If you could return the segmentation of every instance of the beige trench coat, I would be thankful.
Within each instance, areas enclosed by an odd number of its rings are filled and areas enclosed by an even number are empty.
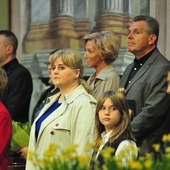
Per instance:
[[[33,151],[39,158],[43,157],[44,153],[52,143],[58,145],[60,149],[64,149],[75,144],[78,144],[77,153],[81,155],[86,154],[84,149],[87,145],[89,143],[93,142],[95,137],[94,132],[95,111],[96,107],[96,100],[89,94],[86,91],[82,85],[81,85],[73,91],[65,96],[65,99],[61,106],[56,109],[49,117],[47,117],[41,125],[39,133],[36,142],[35,135],[35,123],[48,109],[58,98],[61,94],[59,93],[55,95],[50,98],[50,102],[46,104],[38,116],[33,123],[30,135],[30,139],[28,152]],[[26,170],[34,170],[34,168],[31,161],[27,158],[26,166]]]

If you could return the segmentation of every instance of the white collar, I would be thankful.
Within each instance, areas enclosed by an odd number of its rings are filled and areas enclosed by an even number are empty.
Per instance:
[[[106,143],[108,142],[110,135],[111,134],[113,130],[107,133],[104,131],[104,133],[103,131],[101,135],[102,139],[103,142]]]

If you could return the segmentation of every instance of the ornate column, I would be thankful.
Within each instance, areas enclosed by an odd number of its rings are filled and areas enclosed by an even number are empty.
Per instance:
[[[51,3],[51,19],[49,22],[49,28],[47,32],[46,32],[44,36],[44,40],[43,40],[46,45],[47,48],[61,48],[66,47],[75,48],[79,48],[79,44],[78,35],[75,28],[74,9],[74,1],[72,0],[52,0]]]
[[[168,6],[170,10],[170,1],[163,1],[155,0],[151,0],[150,3],[150,15],[156,18],[158,21],[160,25],[160,28],[158,42],[158,47],[161,53],[170,60],[170,58],[169,54],[170,50],[169,46],[170,38],[169,28],[168,26],[170,25],[169,23],[170,15],[167,14],[170,14],[170,13],[168,9]]]
[[[102,14],[103,13],[121,13],[122,15],[123,11],[123,0],[98,0],[98,9],[99,7],[98,13]]]
[[[35,0],[26,0],[29,1],[30,5],[27,9],[31,13],[29,14],[31,15],[26,17],[29,18],[29,28],[26,35],[25,36],[23,44],[23,49],[24,53],[34,53],[39,50],[44,49],[45,45],[43,41],[42,42],[45,33],[46,33],[49,27],[48,21],[50,20],[50,8],[51,4],[50,0],[49,1],[43,0],[39,1]]]
[[[98,0],[98,11],[96,19],[95,18],[96,24],[94,28],[93,27],[93,32],[97,31],[108,30],[113,32],[120,38],[121,42],[121,46],[126,46],[127,39],[127,35],[128,31],[127,28],[127,24],[129,24],[129,15],[127,15],[127,11],[126,10],[126,15],[124,15],[123,6],[123,0]]]
[[[65,16],[65,15],[69,16],[74,17],[74,5],[73,0],[52,0],[52,6],[51,11],[52,11],[51,15],[53,19],[54,18],[58,16]]]
[[[89,33],[90,33],[91,29],[90,30],[90,25],[91,25],[93,21],[94,23],[94,17],[91,13],[93,10],[95,13],[95,9],[96,5],[94,0],[93,1],[89,0],[74,0],[74,9],[76,9],[74,13],[74,16],[76,20],[75,27],[76,31],[78,35],[80,47],[83,47],[84,50],[84,45],[81,40],[83,36]],[[92,11],[90,8],[92,5]]]

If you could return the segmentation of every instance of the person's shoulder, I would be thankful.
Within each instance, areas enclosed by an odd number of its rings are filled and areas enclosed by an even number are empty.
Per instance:
[[[129,139],[125,139],[121,141],[119,145],[119,146],[123,146],[121,147],[125,146],[123,147],[131,145],[132,146],[136,146],[136,142],[133,140]]]
[[[19,64],[15,65],[15,67],[11,73],[10,73],[12,77],[19,77],[17,78],[22,77],[23,78],[24,77],[28,79],[31,79],[31,74],[29,70],[24,66],[22,64],[18,63]]]
[[[170,65],[170,62],[157,48],[151,56],[151,57],[155,58],[155,63],[157,64]]]
[[[2,102],[0,100],[0,108],[1,116],[1,118],[3,113],[3,117],[10,118],[10,115],[8,110]]]
[[[88,102],[89,104],[89,102],[92,103],[96,103],[96,99],[90,94],[86,91],[85,87],[81,84],[82,85],[80,85],[70,93],[65,95],[65,100],[66,98],[67,103],[74,103],[75,105],[75,102],[77,106],[82,103],[84,104]]]
[[[165,57],[162,55],[160,56],[158,56],[157,59],[157,63],[159,64],[166,65],[170,65],[170,61]]]
[[[90,94],[85,91],[86,92],[82,92],[77,98],[77,102],[81,102],[79,103],[83,102],[84,103],[89,102],[96,103],[97,102],[95,98]]]
[[[91,95],[93,94],[88,93],[84,87],[82,86],[84,85],[80,85],[77,89],[75,96],[74,95],[75,99],[74,100],[79,103],[82,103],[80,102],[84,103],[89,102],[96,103],[97,102],[96,99]]]
[[[158,70],[161,72],[159,73],[164,73],[168,71],[169,71],[170,67],[170,61],[162,55],[159,55],[155,57],[153,61],[154,62],[150,62],[152,63],[148,66],[151,68],[149,69],[153,71],[154,70]]]
[[[24,73],[30,74],[30,72],[25,66],[20,63],[19,63],[16,68],[17,69],[21,71],[22,72],[26,72]]]
[[[0,101],[0,108],[1,112],[2,110],[8,112],[8,111],[4,104]]]
[[[119,80],[120,77],[118,73],[114,70],[113,70],[109,72],[108,73],[106,77],[107,79],[110,78],[108,79],[113,78],[118,78]]]
[[[115,69],[112,65],[108,65],[102,70],[101,71],[97,77],[97,78],[105,80],[108,79],[112,80],[109,78],[119,78],[119,76]]]
[[[122,152],[127,152],[125,153],[134,152],[137,158],[138,149],[135,141],[128,139],[121,141],[119,145],[118,146],[117,151],[117,155],[119,153],[120,154]]]

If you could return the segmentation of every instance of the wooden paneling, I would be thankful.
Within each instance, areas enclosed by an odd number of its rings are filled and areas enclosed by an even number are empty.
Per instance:
[[[26,163],[25,159],[18,157],[9,157],[9,161],[8,170],[25,170],[25,163]]]

